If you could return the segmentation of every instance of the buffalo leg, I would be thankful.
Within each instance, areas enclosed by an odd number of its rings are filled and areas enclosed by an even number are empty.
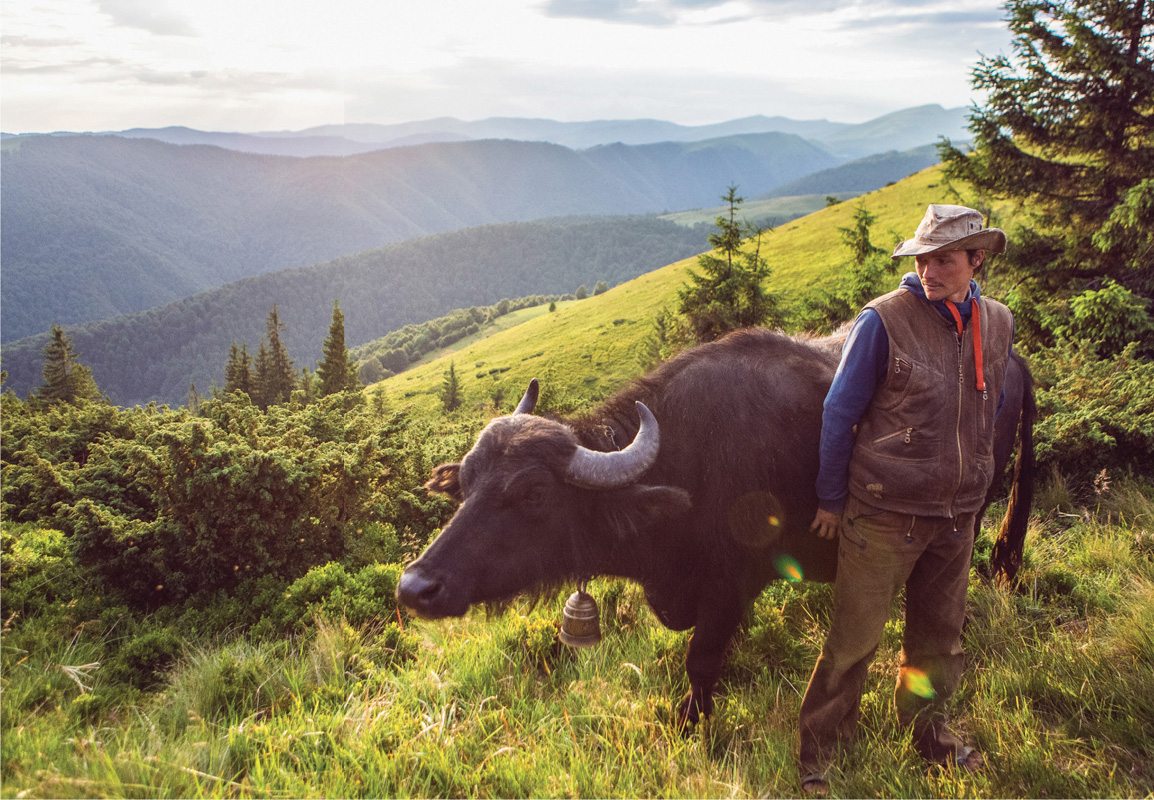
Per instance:
[[[713,711],[713,691],[720,676],[730,643],[742,620],[745,604],[737,597],[727,598],[717,598],[699,613],[698,621],[689,645],[686,661],[686,667],[691,687],[679,706],[677,720],[679,727],[687,728],[696,724],[701,718],[710,716]]]

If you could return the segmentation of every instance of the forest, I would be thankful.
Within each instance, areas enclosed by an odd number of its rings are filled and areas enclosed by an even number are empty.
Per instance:
[[[803,580],[774,582],[764,591],[732,644],[714,715],[687,733],[674,724],[689,633],[664,628],[628,580],[594,579],[605,638],[597,648],[573,651],[558,640],[560,610],[571,586],[442,622],[419,621],[393,600],[399,574],[453,516],[455,503],[422,487],[436,465],[459,460],[486,422],[511,410],[528,376],[542,378],[544,412],[585,412],[657,362],[739,325],[768,323],[799,333],[835,326],[897,278],[884,243],[894,230],[912,231],[928,203],[946,197],[982,209],[1013,244],[983,279],[983,295],[1001,298],[1016,314],[1015,346],[1034,372],[1039,417],[1033,436],[1039,477],[1021,570],[1008,582],[991,575],[991,549],[1003,503],[996,504],[976,542],[965,628],[966,669],[955,716],[989,760],[981,774],[924,766],[892,719],[892,691],[903,631],[900,615],[888,624],[861,703],[864,734],[833,783],[839,796],[1148,797],[1154,790],[1154,288],[1154,17],[1142,2],[1048,4],[1011,0],[1008,9],[1016,57],[981,59],[973,74],[991,100],[973,111],[974,150],[941,144],[944,164],[766,233],[741,226],[738,214],[718,216],[707,253],[592,292],[586,297],[367,387],[312,394],[297,388],[267,404],[222,387],[185,406],[109,404],[98,374],[58,327],[33,393],[0,395],[0,547],[3,589],[0,778],[5,796],[71,797],[462,796],[795,796],[798,705],[830,620],[831,587]],[[348,376],[343,320],[325,291],[324,373]],[[268,336],[276,329],[263,306],[253,311]],[[406,348],[397,337],[373,357]],[[736,213],[741,201],[733,186],[725,197]]]

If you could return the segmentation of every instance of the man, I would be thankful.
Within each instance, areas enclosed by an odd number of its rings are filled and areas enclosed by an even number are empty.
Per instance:
[[[905,274],[898,289],[868,303],[854,322],[824,406],[818,491],[819,509],[810,529],[826,539],[840,536],[833,623],[805,694],[799,718],[801,786],[806,794],[828,793],[827,768],[854,737],[865,679],[898,591],[906,589],[906,622],[895,700],[899,724],[912,727],[913,743],[924,758],[975,771],[983,765],[982,755],[964,744],[948,727],[946,704],[959,684],[963,663],[961,636],[976,516],[992,478],[994,423],[1000,404],[1013,333],[1012,315],[1004,305],[981,297],[974,275],[983,267],[986,252],[1004,253],[1006,238],[1001,230],[984,228],[981,213],[961,206],[930,205],[913,238],[898,245],[892,258],[914,257],[916,272]]]

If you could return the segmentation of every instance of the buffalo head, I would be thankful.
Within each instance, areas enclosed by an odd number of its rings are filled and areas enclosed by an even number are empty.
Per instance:
[[[635,404],[642,423],[631,444],[621,451],[605,453],[583,447],[573,429],[563,422],[531,415],[539,390],[535,379],[513,414],[490,421],[461,463],[439,465],[425,487],[449,495],[461,503],[454,517],[420,557],[405,569],[396,589],[397,600],[423,617],[460,616],[476,603],[501,603],[523,592],[604,571],[607,557],[624,538],[657,517],[689,509],[689,495],[680,488],[642,485],[637,482],[654,464],[660,449],[659,423],[641,402]]]

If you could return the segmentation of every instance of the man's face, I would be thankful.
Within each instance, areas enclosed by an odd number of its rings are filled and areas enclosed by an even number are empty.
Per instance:
[[[934,301],[947,300],[957,303],[965,301],[968,294],[969,284],[977,267],[981,264],[980,255],[976,254],[973,263],[965,249],[952,251],[939,251],[915,257],[916,270],[927,298]]]

